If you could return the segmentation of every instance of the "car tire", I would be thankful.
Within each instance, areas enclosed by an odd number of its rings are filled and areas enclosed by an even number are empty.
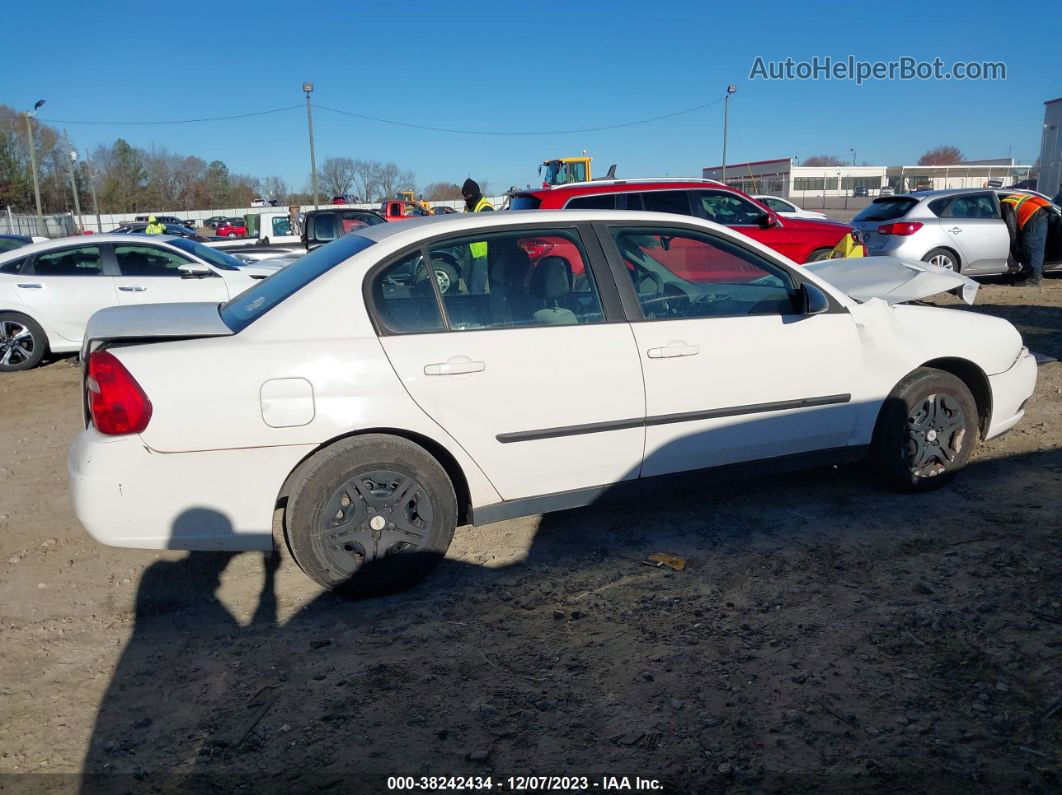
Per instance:
[[[32,369],[39,364],[48,351],[47,337],[40,325],[28,316],[13,312],[1,312],[0,317],[0,372],[14,372]]]
[[[227,234],[228,239],[229,238],[235,238],[238,236],[234,233],[231,232]]]
[[[946,484],[966,465],[979,440],[979,416],[976,401],[965,383],[951,373],[922,366],[901,380],[886,399],[879,414],[872,443],[871,462],[885,484],[895,490],[908,493],[933,490]]]
[[[371,434],[342,440],[309,459],[294,476],[284,519],[286,542],[295,561],[310,578],[327,589],[359,596],[379,595],[403,590],[426,576],[443,557],[453,537],[458,514],[455,490],[444,468],[426,450],[403,438],[380,434]]]
[[[807,263],[822,261],[828,259],[832,251],[832,248],[820,248],[820,249],[813,250],[805,261]]]
[[[957,255],[949,249],[940,247],[931,250],[923,256],[922,261],[931,264],[935,264],[957,273],[961,273],[961,266]]]

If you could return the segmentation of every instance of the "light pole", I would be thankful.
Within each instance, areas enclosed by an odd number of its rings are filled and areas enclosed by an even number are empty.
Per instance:
[[[76,181],[74,165],[77,159],[77,153],[71,147],[68,134],[64,129],[64,137],[69,155],[69,172],[73,196],[75,212],[77,219],[74,225],[80,229],[81,221],[81,211],[79,198]]]
[[[850,148],[850,152],[852,153],[852,165],[855,166],[856,164],[856,151],[854,148]]]
[[[311,166],[311,176],[314,204],[316,210],[319,206],[318,186],[315,159],[314,139],[311,106],[311,96],[313,89],[313,82],[305,81],[302,87],[306,96],[306,102],[308,125],[309,146]]]
[[[724,98],[724,120],[723,139],[722,162],[722,182],[726,184],[726,165],[727,149],[728,127],[728,112],[730,96],[736,92],[737,88],[735,84],[731,84],[727,86]]]
[[[85,168],[88,177],[88,181],[93,202],[93,208],[97,223],[97,232],[102,233],[102,226],[95,183],[96,179],[96,174],[93,166],[86,161]]]
[[[25,112],[27,135],[27,140],[30,158],[32,178],[34,187],[37,215],[39,216],[43,215],[36,164],[35,153],[35,147],[33,138],[32,119],[38,109],[45,104],[45,100],[41,99],[36,102],[32,111]]]

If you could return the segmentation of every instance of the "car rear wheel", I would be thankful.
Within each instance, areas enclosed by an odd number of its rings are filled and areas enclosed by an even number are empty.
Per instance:
[[[978,409],[970,390],[958,377],[940,370],[924,367],[916,370],[902,380],[887,398],[880,412],[872,444],[871,461],[887,485],[899,491],[910,492],[928,491],[943,486],[967,463],[978,441]]]
[[[296,475],[286,509],[285,533],[293,557],[302,570],[322,587],[355,595],[374,595],[399,591],[422,579],[442,559],[452,539],[457,519],[457,500],[450,478],[437,460],[419,446],[399,437],[375,434],[340,441],[309,460]]]
[[[227,234],[228,239],[229,238],[235,238],[237,237],[236,233],[231,232]]]
[[[31,369],[37,366],[47,352],[47,338],[42,328],[33,319],[18,313],[6,312],[0,314],[0,372],[11,372]]]
[[[960,272],[960,265],[957,257],[955,253],[945,248],[935,248],[926,253],[922,259],[922,261],[956,272]]]
[[[828,259],[832,251],[832,248],[821,248],[811,252],[806,261],[807,263],[822,261]]]

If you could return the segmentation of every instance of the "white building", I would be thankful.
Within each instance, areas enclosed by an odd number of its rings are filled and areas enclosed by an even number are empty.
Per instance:
[[[1062,186],[1062,117],[1062,97],[1046,101],[1039,164],[1038,191],[1053,197]]]
[[[788,197],[798,201],[816,198],[853,196],[858,187],[866,187],[870,196],[880,195],[881,188],[887,187],[898,193],[924,188],[937,189],[972,187],[1005,186],[1026,178],[1031,167],[1014,163],[1013,159],[970,161],[948,166],[861,166],[849,165],[822,167],[797,166],[793,158],[727,164],[725,182],[750,194],[770,194]],[[702,168],[702,177],[723,181],[722,166]]]

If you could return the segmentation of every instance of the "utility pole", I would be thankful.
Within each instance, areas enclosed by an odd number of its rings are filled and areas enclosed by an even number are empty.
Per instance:
[[[729,84],[724,97],[724,122],[723,137],[722,168],[721,181],[726,185],[726,168],[728,129],[728,112],[730,96],[737,91],[736,84]]]
[[[77,153],[72,149],[67,131],[64,128],[64,138],[68,152],[69,158],[68,162],[69,168],[69,173],[74,203],[74,209],[77,219],[75,226],[81,229],[81,211],[78,191],[76,181],[74,164],[77,158]]]
[[[311,178],[315,209],[319,209],[319,204],[318,185],[315,158],[314,140],[311,105],[311,95],[313,90],[313,86],[312,82],[307,81],[302,85],[306,96],[306,101],[311,169]]]
[[[852,153],[852,165],[855,166],[856,164],[856,150],[853,148],[849,148]]]
[[[38,109],[45,104],[45,100],[41,99],[36,102],[32,111],[26,111],[25,116],[26,120],[27,140],[30,158],[32,178],[33,182],[36,204],[37,216],[43,215],[39,186],[35,154],[35,148],[32,124],[32,118]]]
[[[102,227],[95,183],[96,177],[95,171],[91,164],[86,162],[86,166],[88,177],[88,181],[93,202],[93,207],[97,222],[97,232],[102,234]]]

